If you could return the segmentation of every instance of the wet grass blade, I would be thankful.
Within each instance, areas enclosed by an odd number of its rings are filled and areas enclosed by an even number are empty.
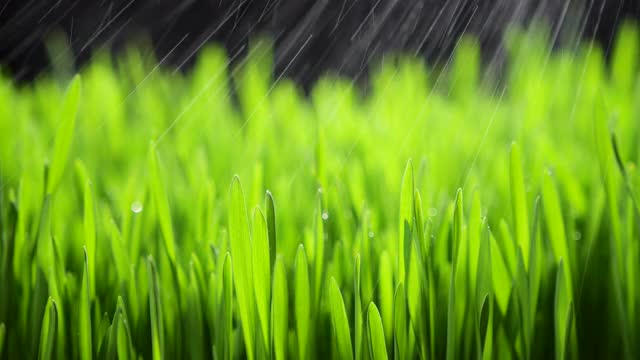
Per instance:
[[[555,355],[557,360],[565,359],[567,352],[569,328],[571,319],[570,314],[572,301],[569,297],[569,293],[568,286],[564,272],[565,272],[565,268],[563,265],[563,260],[561,259],[558,267],[556,279],[556,287],[554,305]]]
[[[80,358],[83,359],[92,359],[92,331],[91,318],[90,293],[88,256],[86,247],[83,247],[83,268],[82,283],[79,304],[79,324]]]
[[[316,202],[314,220],[314,254],[313,263],[314,268],[313,281],[314,284],[313,293],[314,298],[313,307],[316,310],[319,306],[321,293],[324,277],[324,266],[325,258],[324,254],[325,250],[325,238],[323,214],[323,202],[322,191],[319,189],[316,198]]]
[[[477,347],[482,359],[491,359],[493,350],[493,286],[490,232],[487,224],[483,224],[481,232],[479,253],[477,267],[477,278],[475,296],[476,302],[477,330]]]
[[[295,259],[295,312],[296,332],[298,353],[299,359],[306,359],[309,339],[309,334],[311,323],[311,317],[310,304],[311,298],[310,294],[308,266],[304,245],[300,244]]]
[[[387,252],[385,251],[380,255],[379,264],[379,274],[380,278],[379,283],[379,300],[381,309],[381,313],[385,331],[385,339],[387,347],[393,349],[393,299],[394,295],[393,282],[393,269]]]
[[[176,263],[176,254],[174,234],[169,205],[169,203],[163,180],[158,165],[158,156],[153,143],[149,147],[149,183],[154,203],[156,208],[158,220],[159,221],[166,252],[174,267]]]
[[[45,360],[54,358],[54,348],[56,341],[56,334],[58,318],[58,314],[56,302],[49,296],[43,317],[40,335],[40,344],[39,348],[38,359]]]
[[[460,188],[457,193],[454,209],[453,224],[453,233],[452,256],[449,291],[447,315],[447,330],[446,353],[446,360],[452,360],[456,358],[457,346],[457,334],[456,291],[456,275],[458,260],[458,251],[463,235],[463,202],[462,191]]]
[[[155,262],[150,255],[147,259],[147,268],[149,292],[149,307],[151,331],[152,357],[155,360],[160,360],[164,359],[165,344],[164,339],[164,324],[161,299],[161,295],[157,273]]]
[[[84,244],[88,261],[88,279],[90,286],[91,299],[95,299],[95,288],[96,284],[95,269],[97,246],[96,208],[94,198],[92,185],[88,177],[86,169],[81,161],[77,160],[75,164],[77,172],[81,181],[83,194],[84,216],[83,232],[84,236]]]
[[[515,225],[515,235],[516,241],[522,251],[524,261],[525,269],[528,269],[530,243],[530,233],[528,221],[527,203],[522,166],[522,157],[520,147],[514,142],[511,147],[510,158],[510,187],[512,208],[512,212]]]
[[[334,277],[331,278],[329,293],[329,299],[334,338],[337,348],[338,353],[340,358],[346,360],[353,360],[353,351],[348,320],[342,294]]]
[[[236,297],[238,302],[239,311],[247,356],[249,360],[253,360],[255,356],[255,341],[254,339],[255,321],[254,283],[251,259],[252,245],[244,194],[238,176],[233,178],[230,190],[229,233],[231,254],[233,257],[233,272]]]
[[[356,254],[354,269],[354,328],[355,350],[355,360],[359,360],[362,359],[363,353],[363,341],[362,337],[363,327],[363,318],[361,294],[361,259],[360,254]]]
[[[271,323],[273,343],[273,352],[275,360],[283,360],[287,358],[288,328],[288,315],[289,311],[288,304],[288,299],[287,276],[283,258],[278,258],[275,263],[274,272],[272,305],[271,318]]]
[[[396,289],[394,299],[394,323],[393,327],[394,333],[394,358],[400,359],[404,359],[408,357],[407,351],[408,339],[408,329],[406,303],[406,296],[404,287],[402,283],[399,283]]]
[[[388,358],[385,342],[385,338],[382,321],[380,314],[375,304],[373,302],[369,304],[367,312],[367,327],[368,341],[371,357],[374,360],[387,360]]]
[[[222,292],[220,300],[219,310],[217,319],[220,323],[220,326],[215,333],[215,350],[216,358],[220,360],[229,360],[233,358],[233,341],[232,337],[233,331],[233,276],[232,271],[233,267],[232,263],[231,254],[227,252],[223,259],[222,282]]]
[[[397,273],[399,282],[404,282],[409,260],[411,233],[413,226],[414,211],[413,206],[414,199],[413,198],[414,189],[413,168],[412,162],[410,159],[406,165],[402,179],[400,195],[399,229],[398,232],[398,269]]]
[[[4,323],[0,323],[0,358],[3,354],[4,347],[6,335],[6,327]]]
[[[256,307],[262,335],[262,342],[266,348],[266,353],[269,354],[269,325],[270,319],[269,310],[271,299],[271,279],[270,256],[268,233],[268,225],[264,215],[260,209],[256,207],[253,214],[253,247],[251,253],[252,259],[255,296]]]
[[[272,192],[267,191],[265,197],[266,218],[267,222],[268,234],[268,239],[270,264],[270,268],[274,269],[275,265],[275,261],[277,252],[276,231],[276,223],[275,202],[271,193]]]
[[[60,183],[66,166],[71,148],[79,102],[81,93],[81,80],[78,74],[72,80],[66,92],[60,108],[58,121],[53,150],[53,156],[47,179],[46,190],[47,194],[52,194]]]

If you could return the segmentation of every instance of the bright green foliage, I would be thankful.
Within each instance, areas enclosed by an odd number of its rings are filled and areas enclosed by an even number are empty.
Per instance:
[[[91,336],[92,332],[90,306],[90,292],[87,248],[83,248],[84,268],[82,278],[79,301],[79,327],[78,327],[80,342],[80,358],[84,360],[92,358],[92,340]]]
[[[298,248],[295,260],[295,276],[295,316],[298,352],[300,359],[305,359],[307,353],[309,337],[309,332],[311,329],[310,307],[311,298],[310,293],[309,280],[308,265],[304,248],[302,243]]]
[[[370,303],[367,314],[368,343],[370,347],[370,352],[372,360],[384,360],[388,358],[387,352],[385,344],[384,333],[382,322],[379,311],[374,303]]]
[[[336,354],[339,358],[349,360],[353,359],[353,352],[348,320],[342,294],[336,280],[332,276],[329,287],[329,299],[331,314],[331,319],[333,330],[335,345],[337,353]]]
[[[590,43],[548,53],[546,31],[510,32],[500,81],[486,75],[475,39],[460,41],[450,67],[435,70],[416,58],[390,55],[370,69],[369,86],[362,88],[335,76],[322,77],[307,95],[290,80],[272,78],[272,52],[268,42],[251,42],[248,58],[230,64],[222,47],[203,48],[192,71],[172,74],[136,49],[115,60],[99,54],[67,85],[64,74],[45,75],[27,87],[0,76],[0,359],[28,358],[85,359],[361,359],[638,358],[640,338],[640,171],[640,78],[638,29],[633,23],[623,26],[607,63],[599,47]]]

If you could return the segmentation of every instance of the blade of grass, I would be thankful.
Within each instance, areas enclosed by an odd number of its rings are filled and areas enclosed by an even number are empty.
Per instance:
[[[92,359],[92,340],[91,333],[92,335],[90,295],[89,272],[87,248],[83,246],[83,268],[82,285],[79,302],[79,323],[80,359]]]
[[[338,353],[340,358],[346,360],[353,360],[353,351],[348,320],[343,298],[339,287],[334,277],[332,277],[330,282],[329,297],[334,338],[337,348]]]
[[[516,143],[512,143],[510,155],[510,186],[512,210],[516,233],[515,235],[517,243],[522,250],[524,261],[525,269],[528,269],[530,242],[529,237],[530,233],[528,221],[527,204],[521,156],[522,157],[520,148]]]
[[[270,254],[268,234],[268,225],[264,215],[260,209],[256,207],[253,214],[253,247],[252,249],[253,277],[255,281],[254,288],[256,306],[261,328],[262,338],[263,343],[266,348],[266,354],[270,354],[269,347],[270,340],[269,331],[269,326],[270,319],[269,310],[271,299],[271,281]]]
[[[396,288],[394,299],[394,358],[403,359],[407,358],[407,347],[409,335],[407,325],[406,302],[406,297],[404,287],[400,282]]]
[[[271,321],[273,344],[273,352],[275,360],[282,360],[287,358],[288,324],[288,299],[287,276],[283,258],[277,258],[274,269],[273,292],[272,302]]]
[[[323,202],[322,191],[319,189],[316,198],[316,203],[314,219],[314,255],[313,259],[314,273],[314,290],[313,294],[314,298],[313,308],[318,309],[320,302],[320,297],[323,280],[324,266],[325,258],[324,260],[325,238],[323,214]]]
[[[370,350],[371,358],[374,360],[387,360],[388,358],[385,342],[385,336],[381,316],[375,304],[371,302],[368,307],[367,314],[368,341]]]
[[[309,283],[308,265],[304,246],[300,243],[295,259],[295,310],[296,332],[298,353],[299,359],[307,359],[307,351],[311,321],[310,300],[311,302]]]
[[[362,332],[364,327],[361,297],[361,258],[359,253],[355,256],[354,275],[354,309],[355,313],[354,318],[354,327],[355,349],[355,359],[358,360],[362,359],[363,355],[363,339]]]
[[[216,358],[222,360],[229,360],[233,358],[233,344],[232,340],[233,328],[233,279],[231,254],[228,252],[224,255],[222,275],[222,292],[220,301],[218,321],[220,322],[220,326],[215,333],[216,354]]]
[[[81,92],[81,80],[78,74],[72,80],[66,92],[60,108],[59,117],[54,143],[53,152],[53,156],[46,183],[46,193],[51,194],[55,191],[61,181],[71,148],[76,118]]]
[[[150,144],[148,160],[150,173],[149,176],[149,184],[152,196],[155,206],[166,251],[171,262],[175,267],[176,261],[176,254],[174,234],[170,211],[169,203],[162,176],[158,166],[158,155],[155,149],[155,144]]]
[[[385,337],[387,348],[391,347],[393,350],[393,299],[394,295],[393,282],[393,269],[387,252],[383,251],[380,256],[379,263],[379,295],[381,311],[385,332]]]
[[[268,234],[268,241],[270,256],[270,268],[274,269],[275,264],[275,260],[277,252],[276,231],[276,222],[275,203],[272,195],[270,191],[267,191],[265,197],[266,218],[267,222]]]
[[[247,356],[249,360],[253,360],[255,355],[255,342],[254,337],[255,325],[255,308],[253,292],[254,283],[251,259],[252,246],[252,242],[245,202],[245,198],[239,178],[236,175],[233,179],[230,190],[230,196],[231,200],[229,208],[229,230],[231,254],[234,258],[233,265],[233,271],[236,296],[238,303],[241,322]]]
[[[449,290],[449,294],[447,316],[447,330],[446,353],[447,360],[452,360],[456,358],[457,342],[456,335],[457,331],[456,326],[456,277],[458,253],[459,244],[463,241],[463,199],[462,190],[458,189],[454,208],[453,225],[453,233],[452,256]]]
[[[58,318],[57,306],[53,298],[49,297],[43,317],[40,335],[40,342],[38,359],[43,360],[52,359],[54,356],[54,345],[56,342],[56,333]]]
[[[86,169],[81,161],[77,160],[75,163],[76,170],[81,181],[82,187],[84,211],[84,222],[83,226],[84,244],[87,254],[89,267],[88,270],[91,300],[95,298],[96,290],[95,288],[96,284],[95,270],[97,246],[96,208],[93,192],[93,188],[88,176]]]
[[[164,359],[165,344],[164,339],[164,325],[160,291],[159,284],[155,262],[151,256],[149,256],[146,263],[147,267],[149,294],[149,308],[151,329],[152,357],[155,360],[160,360]]]
[[[405,274],[407,270],[409,259],[408,253],[410,252],[410,235],[413,225],[414,212],[413,207],[413,196],[414,190],[413,167],[412,162],[410,159],[406,165],[402,179],[400,195],[400,206],[399,219],[398,242],[399,246],[398,253],[398,282],[405,282]]]

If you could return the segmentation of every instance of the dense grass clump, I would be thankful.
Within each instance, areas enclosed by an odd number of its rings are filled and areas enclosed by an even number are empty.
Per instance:
[[[290,80],[271,78],[271,52],[266,41],[253,44],[248,59],[229,69],[225,52],[213,46],[202,52],[194,70],[186,76],[158,67],[135,50],[114,64],[100,56],[71,81],[47,76],[28,86],[16,86],[6,79],[0,80],[0,353],[2,358],[154,358],[342,359],[593,358],[637,358],[640,335],[640,215],[637,202],[640,180],[635,164],[640,156],[639,34],[629,25],[620,33],[610,66],[605,66],[601,50],[590,43],[551,54],[539,31],[509,37],[509,69],[500,85],[482,74],[476,42],[468,39],[460,43],[451,64],[430,70],[420,60],[404,57],[386,58],[372,73],[370,89],[365,93],[343,79],[325,77],[306,98]]]

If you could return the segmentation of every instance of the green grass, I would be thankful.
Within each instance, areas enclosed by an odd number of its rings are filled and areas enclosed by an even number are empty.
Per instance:
[[[451,62],[432,69],[413,57],[389,56],[372,67],[370,89],[362,90],[347,80],[329,76],[319,80],[307,98],[291,80],[271,78],[272,52],[268,41],[253,42],[248,58],[231,67],[224,51],[213,45],[202,51],[192,72],[184,75],[159,66],[143,51],[133,50],[115,61],[100,54],[72,80],[51,75],[20,87],[3,76],[0,83],[0,358],[248,359],[523,358],[637,358],[640,339],[640,211],[638,207],[640,140],[640,33],[629,23],[619,35],[608,67],[598,46],[587,43],[550,53],[544,31],[512,32],[508,39],[508,68],[490,70],[481,66],[478,45],[471,38],[461,41]]]

